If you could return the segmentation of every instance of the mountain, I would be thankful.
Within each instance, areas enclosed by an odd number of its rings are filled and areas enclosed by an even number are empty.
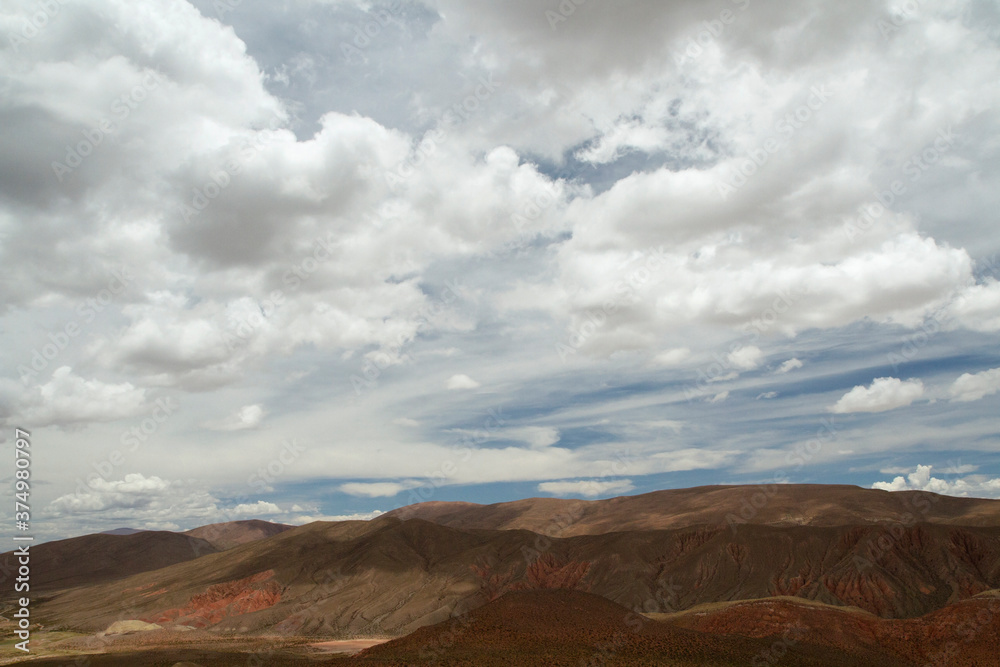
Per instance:
[[[142,532],[146,532],[144,530],[124,527],[108,531],[104,531],[99,534],[110,535],[131,535]]]
[[[487,505],[467,503],[427,502],[400,508],[386,514],[403,519],[417,518],[452,527],[500,530],[525,529],[551,536],[593,535],[616,531],[672,529],[699,525],[724,526],[741,523],[778,526],[825,526],[932,523],[962,526],[1000,526],[1000,500],[952,497],[917,491],[889,492],[844,485],[808,485],[774,484],[747,486],[712,486],[658,491],[646,494],[591,501],[537,498]]]
[[[203,539],[166,531],[143,531],[128,535],[95,534],[30,546],[31,591],[59,590],[109,581],[191,560],[207,554],[215,553],[218,549]],[[0,555],[0,577],[4,596],[14,596],[13,586],[9,582],[16,578],[17,560],[12,551]]]
[[[275,535],[288,530],[291,526],[255,520],[207,525],[182,533],[121,528],[110,531],[31,546],[31,585],[34,590],[52,590],[108,581],[172,565]],[[12,551],[0,555],[0,585],[13,580],[16,569]],[[12,586],[4,586],[0,597],[12,595]]]
[[[187,531],[184,534],[197,538],[203,539],[214,545],[219,550],[225,550],[240,545],[271,537],[292,528],[290,525],[280,524],[259,520],[245,520],[207,525]]]
[[[734,633],[710,634],[647,619],[601,597],[579,591],[545,590],[511,593],[468,613],[416,631],[405,637],[363,651],[353,661],[360,664],[418,664],[436,661],[482,667],[511,667],[543,665],[595,665],[633,667],[647,665],[700,665],[735,666],[773,664],[767,660],[776,652],[775,641],[783,637],[780,628],[772,637],[745,637]],[[782,665],[845,667],[874,665],[897,667],[913,664],[873,647],[856,645],[835,651],[810,641],[814,638],[798,636],[794,643],[784,643],[779,658]]]
[[[848,652],[861,648],[871,652],[879,652],[918,665],[947,663],[951,667],[996,664],[996,640],[1000,635],[1000,591],[989,591],[914,619],[882,619],[858,610],[806,602],[793,598],[787,598],[704,605],[677,614],[653,615],[655,619],[680,627],[718,635],[762,638],[785,636],[792,642],[804,641],[825,646],[832,650]]]
[[[703,603],[787,596],[862,609],[884,618],[914,618],[1000,586],[1000,527],[967,527],[938,524],[829,526],[700,526],[668,530],[647,530],[553,538],[524,530],[457,529],[417,519],[405,521],[385,516],[369,522],[316,523],[290,529],[275,536],[120,580],[59,592],[32,611],[47,624],[96,632],[124,616],[150,622],[237,631],[331,636],[404,634],[477,607],[506,592],[555,587],[579,587],[630,609],[653,613],[684,610]]]

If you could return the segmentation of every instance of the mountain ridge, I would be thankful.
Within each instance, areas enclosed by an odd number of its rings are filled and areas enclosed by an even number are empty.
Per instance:
[[[700,525],[859,525],[881,523],[899,523],[910,525],[921,522],[968,526],[1000,526],[1000,500],[945,496],[924,491],[891,492],[848,485],[771,484],[767,485],[718,485],[665,490],[599,500],[532,498],[485,505],[462,502],[432,501],[407,506],[385,513],[403,519],[418,518],[458,528],[524,529],[548,535],[569,536],[628,530],[655,530]]]

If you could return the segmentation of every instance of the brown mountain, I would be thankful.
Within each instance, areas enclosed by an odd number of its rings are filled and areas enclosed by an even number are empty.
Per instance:
[[[244,520],[208,525],[186,531],[184,534],[197,538],[203,539],[214,545],[219,551],[273,536],[292,528],[292,526],[259,520]]]
[[[102,534],[109,535],[131,535],[142,532],[147,532],[143,530],[125,527],[121,527],[123,528],[119,528],[107,531],[102,531],[101,535]]]
[[[802,641],[825,646],[836,651],[853,651],[860,647],[870,652],[880,652],[916,665],[939,664],[945,662],[952,667],[995,664],[997,660],[996,641],[1000,634],[1000,591],[990,591],[914,619],[882,619],[859,610],[834,607],[788,598],[706,605],[675,614],[652,616],[672,625],[718,635],[762,638],[784,636],[794,645]]]
[[[214,553],[219,550],[204,539],[165,531],[144,531],[128,535],[95,534],[30,546],[31,591],[43,591],[64,589],[118,579],[139,573],[189,561],[203,555]],[[14,591],[11,582],[17,575],[17,561],[12,551],[0,555],[0,577],[4,596],[14,596]]]
[[[117,579],[187,561],[239,545],[266,538],[288,530],[291,526],[255,520],[206,525],[183,533],[123,529],[40,544],[31,547],[31,585],[34,591],[60,589]],[[16,561],[12,559],[12,551],[0,555],[0,583],[3,587],[0,597],[13,595],[13,586],[5,584],[16,577]]]
[[[316,523],[288,530],[272,537],[117,581],[62,592],[40,603],[34,612],[47,625],[97,631],[122,618],[222,629],[333,636],[357,634],[399,635],[477,607],[505,592],[575,585],[635,611],[658,612],[682,610],[704,603],[790,595],[834,605],[851,605],[883,617],[916,617],[1000,586],[1000,527],[962,527],[939,524],[831,526],[707,526],[550,538],[524,530],[461,530],[424,521],[382,517],[370,522]]]
[[[699,525],[720,526],[747,524],[782,526],[836,526],[926,522],[962,526],[1000,526],[1000,500],[949,497],[925,492],[889,492],[844,485],[806,485],[777,484],[753,486],[712,486],[660,491],[639,495],[592,501],[537,498],[487,505],[458,502],[427,502],[408,506],[387,513],[402,519],[417,518],[452,527],[502,530],[523,529],[551,536],[593,535],[616,531],[672,529]]]
[[[874,647],[855,645],[834,651],[799,635],[794,643],[783,642],[780,630],[770,637],[747,637],[732,633],[710,634],[647,619],[601,597],[579,591],[559,590],[513,592],[469,613],[416,631],[405,637],[365,650],[353,661],[362,664],[462,664],[491,667],[604,665],[638,667],[649,665],[693,666],[698,665],[734,666],[775,664],[768,659],[778,658],[781,665],[841,667],[878,665],[889,667],[913,664]],[[775,643],[782,641],[780,655]]]

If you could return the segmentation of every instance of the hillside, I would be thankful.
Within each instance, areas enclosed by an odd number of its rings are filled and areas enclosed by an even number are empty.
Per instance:
[[[370,522],[317,523],[284,531],[279,535],[125,579],[61,593],[39,605],[36,612],[45,623],[90,631],[102,630],[128,608],[130,618],[200,627],[328,636],[357,634],[400,635],[479,606],[505,592],[527,587],[553,587],[571,582],[627,608],[647,612],[678,611],[704,603],[790,595],[834,605],[854,606],[886,618],[916,617],[1000,586],[1000,528],[965,528],[923,523],[894,532],[887,526],[739,526],[737,530],[715,527],[623,532],[551,539],[523,530],[461,530],[424,521],[383,517]],[[111,610],[105,601],[116,600],[117,607]]]
[[[787,598],[709,605],[682,613],[652,616],[671,625],[719,635],[763,638],[781,636],[787,633],[796,640],[822,645],[836,651],[852,651],[860,647],[873,652],[880,651],[918,665],[934,664],[950,652],[947,662],[953,667],[996,663],[996,641],[1000,634],[1000,596],[997,591],[990,591],[914,619],[882,619],[860,611],[828,606]]]
[[[734,634],[709,634],[646,619],[601,597],[577,591],[549,590],[511,593],[472,612],[417,631],[405,637],[363,651],[354,661],[364,664],[416,664],[440,660],[445,664],[467,664],[485,667],[578,665],[641,666],[749,665],[768,664],[781,632],[772,637],[745,637]],[[871,647],[857,646],[835,652],[801,637],[793,643],[784,645],[779,657],[782,665],[844,667],[878,665],[889,667],[911,664]]]
[[[218,549],[204,539],[166,531],[144,531],[126,535],[94,534],[36,545],[30,548],[32,591],[63,589],[109,581],[191,560],[203,555],[215,553]],[[17,568],[12,551],[0,555],[0,576],[4,597],[14,596],[13,586],[9,584]]]
[[[220,550],[224,550],[240,545],[271,537],[292,528],[292,526],[259,520],[245,520],[231,522],[212,524],[186,531],[184,534],[207,541]]]
[[[741,523],[778,526],[853,526],[883,523],[901,523],[907,526],[919,522],[966,526],[1000,526],[1000,500],[949,497],[925,492],[890,492],[843,485],[803,485],[783,484],[758,486],[713,486],[658,491],[646,494],[591,501],[537,498],[487,505],[467,503],[429,502],[407,506],[387,513],[402,519],[417,518],[452,527],[500,530],[524,529],[547,535],[564,537],[620,531],[673,529],[694,526],[726,526]]]

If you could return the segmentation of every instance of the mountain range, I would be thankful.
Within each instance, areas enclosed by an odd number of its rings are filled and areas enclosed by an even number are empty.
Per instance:
[[[446,650],[470,656],[500,637],[518,635],[516,619],[530,617],[529,610],[569,605],[598,624],[578,637],[561,625],[552,637],[524,635],[524,660],[547,654],[565,633],[576,657],[615,637],[623,613],[642,619],[643,631],[628,639],[634,661],[673,645],[690,647],[692,657],[718,655],[721,664],[739,664],[775,643],[788,628],[797,628],[793,664],[819,664],[824,650],[852,656],[837,664],[864,664],[877,654],[884,664],[915,664],[947,645],[965,625],[943,621],[990,616],[1000,584],[1000,501],[940,496],[922,492],[892,493],[846,486],[779,485],[682,489],[596,501],[533,499],[490,505],[432,502],[401,508],[370,521],[320,522],[294,527],[255,521],[207,526],[182,533],[144,531],[129,535],[92,535],[33,546],[34,617],[46,627],[94,634],[123,619],[135,619],[169,628],[228,634],[341,638],[370,636],[402,638],[362,653],[358,660],[408,660],[405,636],[422,637],[458,618],[491,618],[476,627],[493,628],[467,647],[454,642]],[[977,639],[961,644],[970,656],[984,650]],[[996,617],[980,623],[987,637],[995,636]],[[13,564],[10,553],[0,557],[0,571],[8,572]],[[630,649],[615,652],[624,661]]]

